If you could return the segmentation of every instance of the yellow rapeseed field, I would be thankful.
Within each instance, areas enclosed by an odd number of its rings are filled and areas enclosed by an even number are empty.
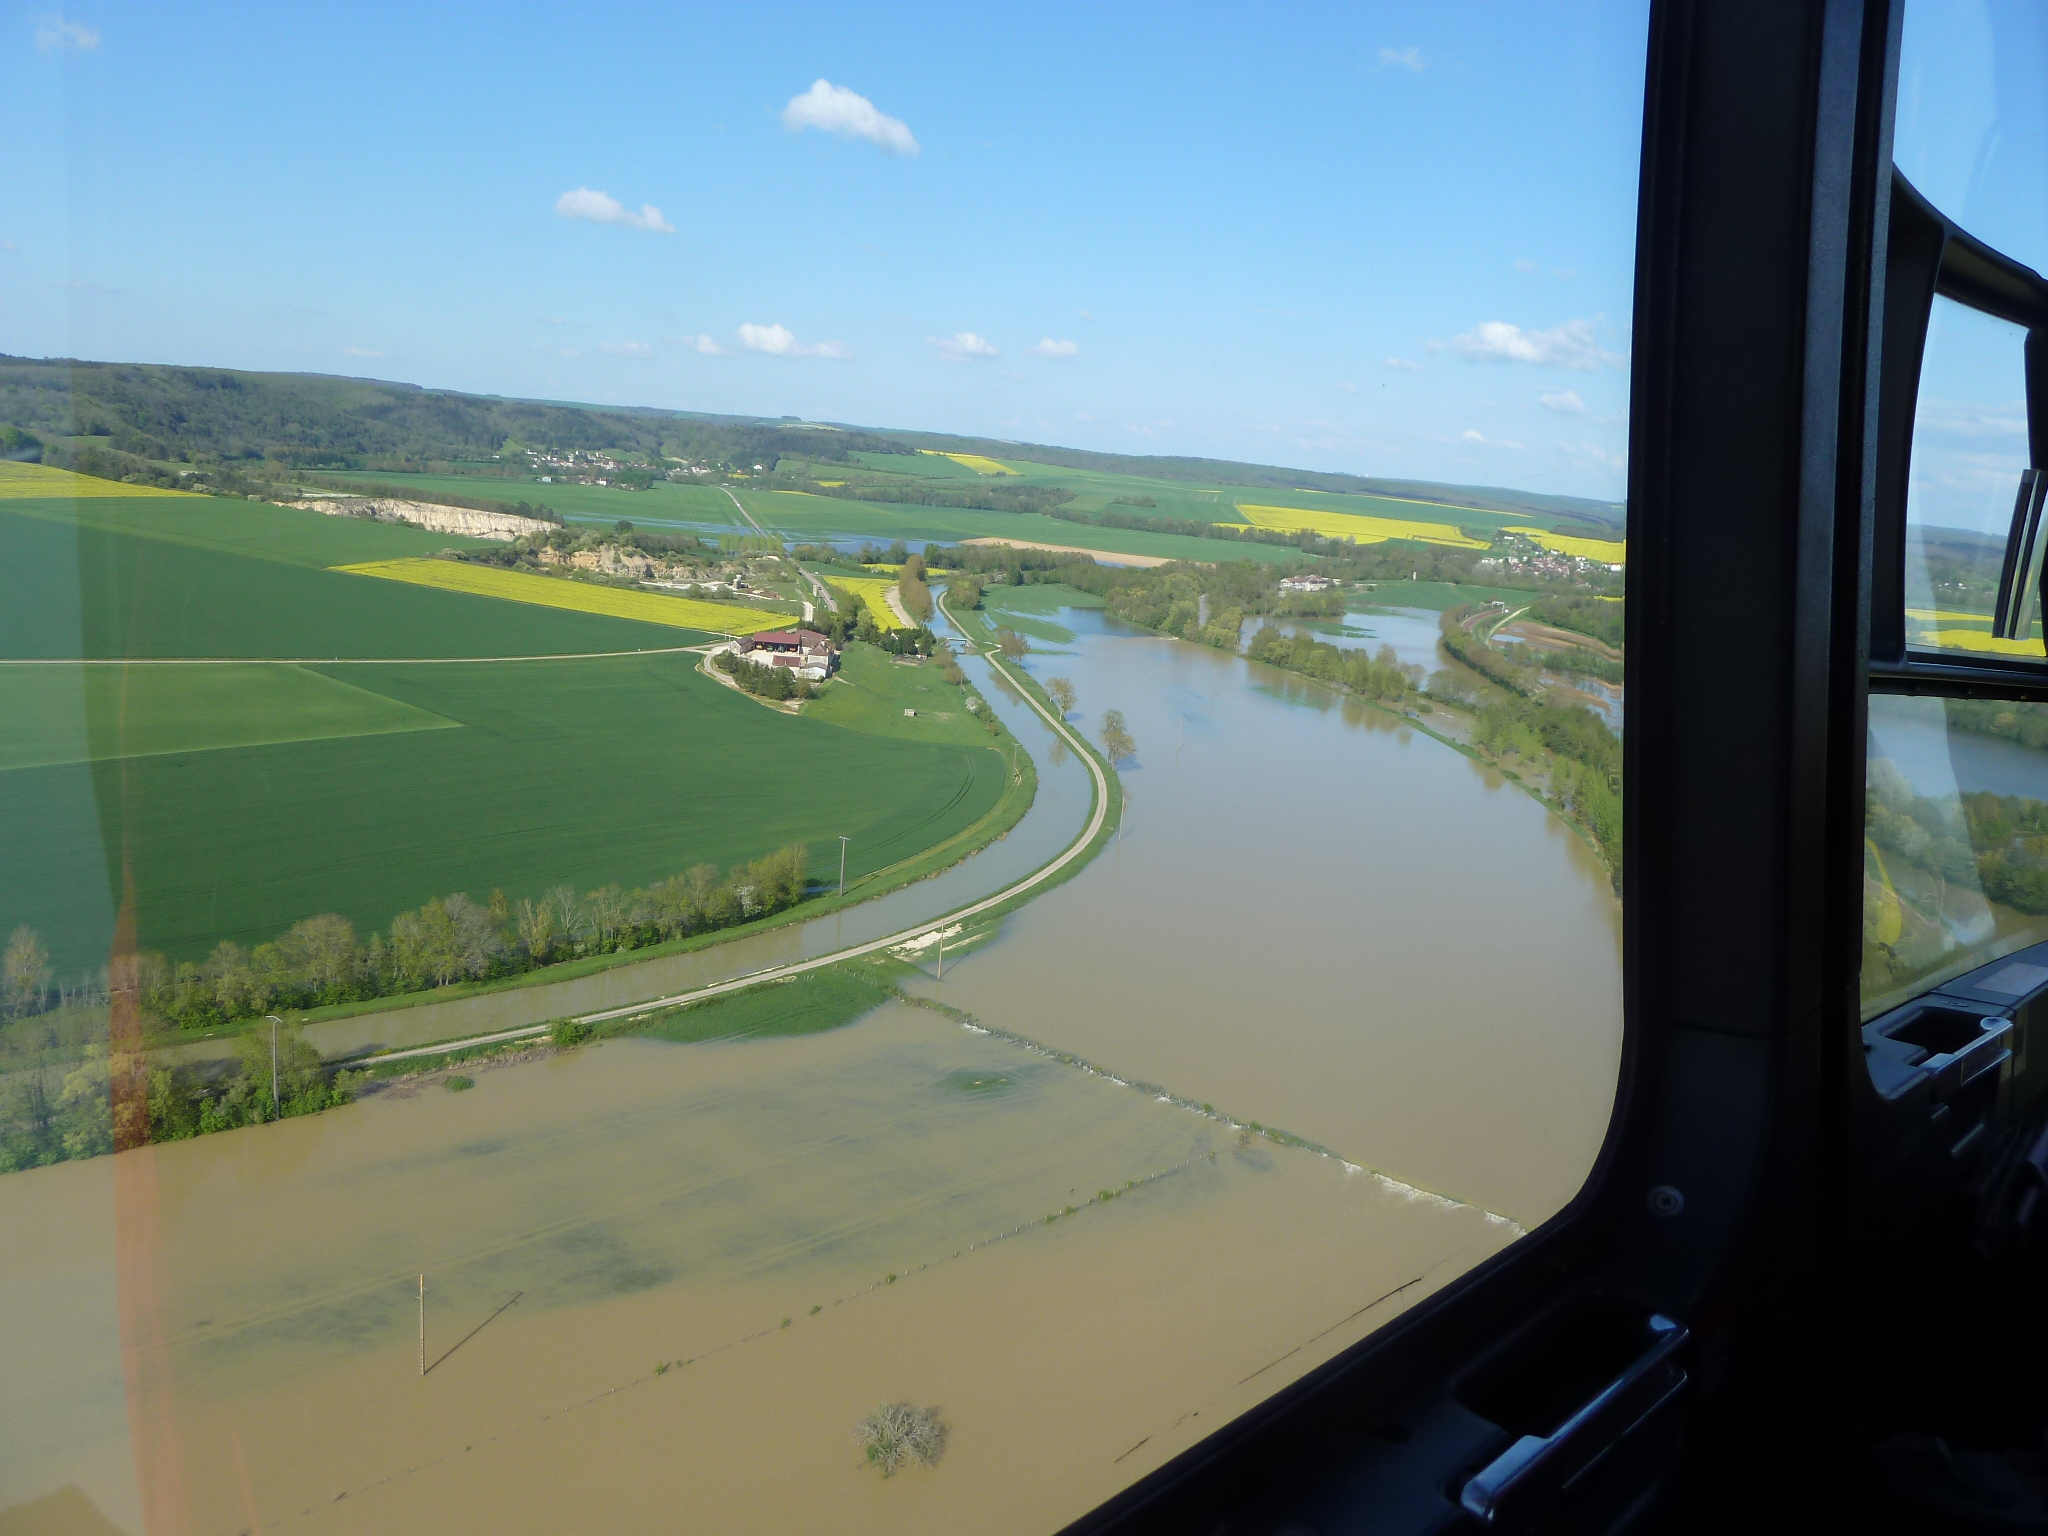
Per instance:
[[[2039,638],[2020,640],[1994,637],[1984,630],[1951,628],[1935,631],[1914,637],[1914,642],[1944,649],[1957,649],[1994,654],[2040,658],[2046,653],[2043,640]]]
[[[1339,512],[1240,503],[1236,510],[1255,527],[1291,532],[1309,531],[1326,538],[1350,538],[1363,545],[1401,539],[1469,549],[1487,549],[1487,543],[1469,538],[1456,526],[1444,523],[1388,518]]]
[[[1502,531],[1528,536],[1545,549],[1579,558],[1591,559],[1612,565],[1625,563],[1626,541],[1608,541],[1558,534],[1536,527],[1510,527]]]
[[[1908,618],[1919,622],[1947,625],[1980,625],[1988,629],[1993,620],[1993,614],[1918,608],[1908,608],[1905,613]]]
[[[363,563],[336,567],[345,572],[549,607],[650,622],[676,628],[731,635],[750,634],[799,622],[791,618],[742,607],[430,558],[415,558]]]
[[[104,479],[46,465],[0,460],[0,499],[188,496],[194,493]]]
[[[988,457],[974,454],[944,452],[933,450],[918,450],[922,454],[946,457],[984,476],[997,476],[1014,475],[1018,472],[998,461]]]
[[[877,627],[886,630],[897,630],[910,628],[894,615],[884,595],[896,586],[896,582],[876,577],[862,578],[833,575],[826,578],[828,585],[859,598],[872,614]]]

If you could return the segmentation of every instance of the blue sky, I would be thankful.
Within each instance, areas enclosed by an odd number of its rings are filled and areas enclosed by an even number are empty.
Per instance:
[[[523,6],[83,6],[14,10],[0,43],[0,352],[358,374],[474,391],[925,428],[1139,453],[1189,453],[1617,498],[1622,494],[1630,301],[1646,5],[1351,5],[1271,14],[1254,7],[625,7],[596,4],[555,11]]]

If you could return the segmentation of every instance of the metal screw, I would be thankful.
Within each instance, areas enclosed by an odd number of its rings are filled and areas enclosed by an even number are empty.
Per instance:
[[[1647,1204],[1651,1213],[1660,1218],[1673,1218],[1682,1213],[1685,1205],[1685,1198],[1680,1190],[1670,1185],[1659,1185],[1648,1191]]]

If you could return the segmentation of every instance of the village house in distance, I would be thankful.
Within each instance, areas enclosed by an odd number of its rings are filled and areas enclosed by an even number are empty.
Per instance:
[[[824,634],[805,629],[762,632],[737,638],[727,648],[756,665],[784,667],[810,682],[823,682],[837,669],[838,653]]]

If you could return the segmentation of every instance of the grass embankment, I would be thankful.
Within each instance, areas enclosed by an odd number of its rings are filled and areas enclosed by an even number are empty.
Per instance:
[[[525,604],[602,615],[711,634],[741,635],[779,628],[788,623],[788,616],[751,608],[446,560],[404,559],[341,566],[344,572]]]

